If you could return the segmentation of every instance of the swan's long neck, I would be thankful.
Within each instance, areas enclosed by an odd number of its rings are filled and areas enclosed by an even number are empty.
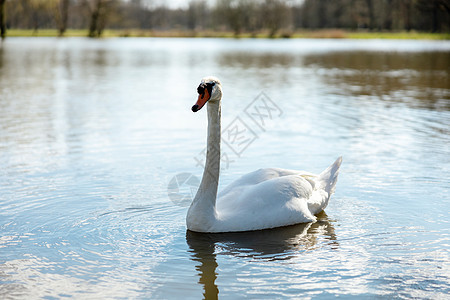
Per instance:
[[[202,180],[196,195],[189,209],[187,217],[188,228],[192,230],[204,231],[211,223],[211,222],[217,218],[215,207],[217,195],[220,167],[220,160],[221,120],[221,112],[220,101],[212,101],[207,103],[208,123],[207,148],[206,161],[204,170]]]
[[[199,190],[207,190],[211,193],[210,198],[214,205],[216,200],[219,177],[220,169],[220,158],[221,154],[220,150],[221,130],[221,113],[220,100],[215,102],[210,102],[207,104],[208,118],[208,125],[207,148],[206,161],[201,184]]]

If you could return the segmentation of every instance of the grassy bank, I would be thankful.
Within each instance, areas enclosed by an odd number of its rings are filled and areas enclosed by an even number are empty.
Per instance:
[[[320,30],[310,31],[304,30],[292,32],[281,32],[273,38],[327,38],[372,39],[409,39],[440,40],[450,40],[450,33],[434,33],[412,32],[380,32],[358,31],[347,31],[335,29],[336,30]],[[119,37],[198,37],[235,38],[234,32],[222,31],[195,31],[179,30],[161,31],[132,29],[133,30],[104,30],[102,38]],[[58,31],[54,29],[44,29],[36,31],[32,30],[14,29],[7,30],[7,37],[58,37]],[[87,37],[87,30],[78,30],[68,29],[64,36],[69,37]],[[269,36],[267,32],[259,32],[257,33],[243,33],[238,36],[240,38],[266,38]]]

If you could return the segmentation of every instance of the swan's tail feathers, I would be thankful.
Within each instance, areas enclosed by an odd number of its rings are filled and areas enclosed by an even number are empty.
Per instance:
[[[329,197],[334,193],[336,184],[337,183],[337,179],[342,161],[342,157],[339,157],[334,163],[321,173],[318,177],[318,181],[321,187],[328,193],[328,197]]]

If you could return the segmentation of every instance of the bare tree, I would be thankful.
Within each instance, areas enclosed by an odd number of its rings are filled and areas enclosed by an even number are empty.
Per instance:
[[[194,0],[189,2],[189,6],[187,11],[188,17],[188,28],[192,30],[194,30],[198,28],[203,29],[205,28],[207,16],[208,15],[207,8],[207,4],[205,0]]]
[[[26,1],[22,1],[24,6],[24,11],[28,16],[28,22],[31,23],[31,27],[36,33],[39,28],[50,28],[54,26],[54,22],[53,13],[55,4],[55,0],[28,0]]]
[[[383,28],[388,30],[392,30],[393,22],[393,4],[394,6],[393,0],[385,0],[384,5],[384,9],[383,9],[385,13],[384,12]]]
[[[60,0],[59,7],[59,23],[58,21],[59,36],[63,36],[67,28],[68,18],[68,13],[70,0]]]
[[[218,0],[216,6],[216,13],[219,17],[224,18],[225,22],[233,31],[235,36],[239,36],[243,29],[243,22],[245,10],[241,8],[245,4],[245,0]]]
[[[86,0],[87,5],[90,12],[90,21],[88,37],[99,37],[101,36],[106,25],[106,22],[109,11],[109,6],[113,5],[113,0]]]
[[[100,14],[102,10],[103,2],[102,0],[96,0],[92,1],[87,1],[87,5],[90,12],[90,21],[88,37],[98,37],[99,35],[98,29],[99,23]]]
[[[6,0],[0,0],[0,35],[3,40],[6,36],[6,21],[5,8],[5,4]]]
[[[373,1],[371,0],[366,0],[368,13],[369,19],[368,26],[370,30],[373,30],[375,27],[375,19],[374,8]]]
[[[448,31],[450,24],[450,17],[449,19],[450,11],[450,4],[448,0],[418,0],[416,5],[420,12],[421,12],[426,16],[428,16],[429,21],[431,24],[431,32],[437,32],[442,31],[443,27],[446,26]]]
[[[291,18],[289,9],[284,1],[280,0],[266,0],[264,4],[264,16],[265,24],[269,30],[269,37],[273,38],[278,31],[284,26],[288,25]]]

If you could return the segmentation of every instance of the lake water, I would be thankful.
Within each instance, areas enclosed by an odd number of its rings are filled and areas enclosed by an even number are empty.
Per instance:
[[[448,298],[450,285],[450,41],[162,39],[7,38],[0,47],[0,299],[56,298],[215,299],[331,298],[337,296],[348,298]],[[221,79],[224,91],[222,104],[223,128],[239,120],[252,128],[255,137],[239,151],[225,145],[219,190],[241,175],[262,167],[278,167],[320,172],[341,155],[344,159],[335,195],[317,223],[257,232],[211,235],[187,232],[185,225],[186,206],[202,173],[203,152],[206,145],[206,110],[194,113],[190,109],[197,97],[196,89],[202,77],[213,74]],[[248,111],[256,107],[266,114],[254,120]],[[261,100],[276,106],[276,110],[264,110]]]

